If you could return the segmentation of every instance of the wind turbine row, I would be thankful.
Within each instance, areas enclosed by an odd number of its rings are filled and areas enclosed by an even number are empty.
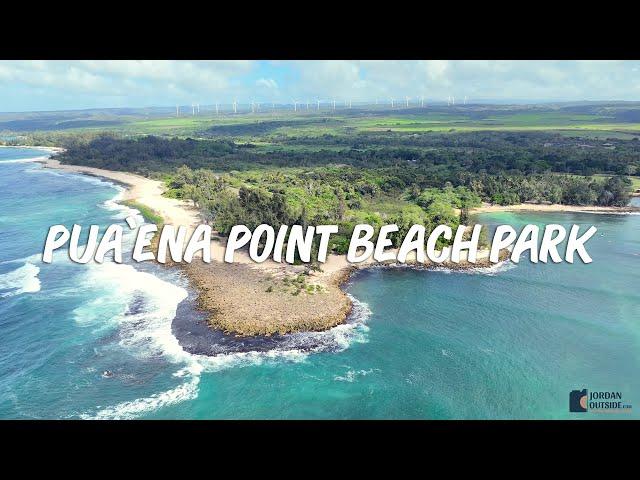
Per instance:
[[[335,98],[324,102],[319,99],[316,100],[316,111],[322,110],[322,103],[325,103],[329,109],[335,111],[337,107],[337,102]],[[312,103],[309,99],[304,103],[293,99],[291,104],[294,112],[298,112],[301,104],[306,106],[307,111],[312,110]],[[254,114],[262,110],[260,102],[250,101],[250,112]],[[191,104],[192,116],[200,115],[200,104],[195,102]],[[425,100],[424,95],[415,98],[415,102],[413,105],[425,108]],[[449,95],[446,100],[448,106],[456,106],[456,101],[455,96]],[[412,97],[404,96],[404,107],[409,109],[412,105]],[[231,108],[234,114],[237,114],[239,110],[238,102],[235,98],[231,104]],[[352,99],[344,99],[344,109],[352,109],[353,105]],[[219,103],[216,101],[214,105],[216,117],[220,114],[221,109]],[[391,96],[389,103],[392,109],[397,107],[397,102],[395,98]],[[177,104],[175,114],[178,118],[181,114],[180,106]],[[276,102],[271,102],[272,112],[276,111]],[[375,105],[380,105],[379,98],[375,98]],[[463,104],[466,105],[468,96],[464,96]],[[286,105],[280,103],[280,107],[286,108]]]
[[[447,101],[447,105],[450,106],[455,106],[455,96],[448,96]],[[463,105],[466,105],[467,103],[467,98],[468,98],[465,94],[463,101]]]

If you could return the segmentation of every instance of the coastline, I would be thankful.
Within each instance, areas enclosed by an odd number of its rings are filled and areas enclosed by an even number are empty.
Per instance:
[[[225,263],[223,259],[226,246],[226,238],[215,235],[212,239],[212,262],[208,264],[196,259],[189,264],[178,264],[198,293],[197,305],[208,317],[209,325],[226,333],[241,336],[269,336],[300,332],[323,331],[345,323],[353,307],[352,301],[341,287],[355,271],[369,268],[403,266],[433,270],[442,269],[457,270],[496,267],[488,261],[489,250],[479,250],[476,264],[469,264],[464,257],[458,265],[451,262],[416,264],[415,252],[409,255],[406,265],[391,261],[382,265],[370,258],[356,265],[347,262],[346,255],[329,255],[319,271],[310,270],[303,265],[291,265],[268,260],[262,263],[253,262],[246,251],[236,251],[234,264]],[[199,222],[199,211],[186,201],[163,197],[164,183],[134,174],[74,165],[63,165],[56,159],[41,160],[45,167],[104,178],[126,187],[121,200],[134,201],[150,208],[163,218],[166,224],[185,225],[189,236]],[[474,209],[472,213],[478,213],[513,210],[527,210],[533,207],[541,207],[538,211],[580,211],[592,213],[591,207],[571,207],[562,205],[519,205],[510,207],[490,206]],[[621,208],[592,207],[603,213],[620,212]],[[508,252],[503,251],[501,261],[507,260]]]
[[[632,212],[640,212],[640,208],[636,207],[583,206],[556,204],[543,204],[524,203],[520,204],[501,206],[503,205],[484,204],[480,207],[475,208],[470,210],[469,214],[491,213],[519,211],[536,212],[569,212],[580,213],[603,214],[616,214]]]
[[[352,267],[347,262],[333,261],[329,269],[305,275],[306,266],[283,264],[269,260],[262,263],[253,262],[246,251],[236,251],[234,264],[225,263],[223,259],[226,246],[224,237],[213,235],[212,240],[212,262],[208,264],[201,261],[196,257],[190,264],[178,264],[198,293],[197,306],[207,314],[210,325],[227,333],[239,335],[268,335],[307,331],[322,331],[343,323],[347,318],[352,307],[350,299],[339,287],[345,279],[345,273]],[[188,237],[199,223],[199,213],[189,202],[163,197],[164,183],[134,174],[107,170],[90,167],[61,164],[58,160],[49,158],[41,160],[45,167],[72,173],[78,173],[107,179],[126,187],[119,201],[134,201],[150,208],[163,218],[166,224],[186,226]]]

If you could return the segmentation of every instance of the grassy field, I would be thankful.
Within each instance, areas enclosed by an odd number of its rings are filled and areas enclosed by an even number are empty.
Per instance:
[[[640,190],[640,176],[629,176],[632,182],[632,187],[634,191],[636,190]],[[603,178],[605,179],[610,177],[609,175],[599,174],[595,174],[594,177]]]
[[[121,202],[121,203],[131,208],[137,209],[147,222],[158,225],[159,227],[163,225],[164,221],[163,217],[154,210],[140,203],[130,200],[125,200]]]
[[[218,135],[216,129],[221,130],[220,136],[234,137],[237,141],[270,143],[270,138],[279,137],[338,135],[388,131],[401,133],[495,131],[553,131],[566,136],[581,136],[595,138],[613,138],[630,139],[640,135],[640,104],[631,103],[623,105],[611,104],[579,106],[518,106],[472,105],[449,107],[438,105],[423,108],[395,109],[376,107],[351,109],[340,107],[334,111],[326,106],[318,111],[314,109],[294,111],[282,107],[273,111],[269,109],[256,113],[245,112],[235,114],[227,112],[217,115],[209,109],[194,117],[190,110],[181,112],[183,116],[177,118],[167,108],[161,111],[141,110],[137,113],[91,112],[85,113],[61,112],[57,120],[55,113],[49,112],[45,119],[34,114],[10,115],[0,113],[0,134],[6,138],[32,131],[72,134],[86,132],[107,131],[127,135],[156,135],[200,138]]]
[[[0,114],[0,140],[43,145],[59,145],[64,139],[78,135],[94,135],[105,132],[128,137],[151,135],[166,137],[205,139],[225,139],[269,153],[336,151],[346,148],[337,142],[323,141],[314,146],[313,138],[372,136],[376,137],[433,134],[451,134],[473,132],[547,132],[563,136],[605,141],[609,139],[632,140],[640,137],[640,103],[622,104],[551,106],[524,106],[470,105],[450,107],[437,105],[420,108],[399,108],[377,107],[348,109],[341,105],[334,111],[325,104],[320,111],[304,108],[296,112],[283,107],[251,113],[245,110],[235,115],[226,111],[216,115],[210,108],[193,117],[190,109],[182,110],[182,116],[178,117],[168,109],[161,111],[144,110],[122,114],[101,111],[87,113],[60,112],[60,119],[50,113],[44,119],[31,114],[16,118],[6,114]],[[19,126],[22,130],[10,130]],[[365,147],[376,148],[373,144]]]
[[[448,117],[440,114],[431,116],[427,115],[403,117],[370,118],[326,117],[337,121],[326,125],[320,123],[305,125],[283,126],[272,130],[266,135],[238,134],[233,136],[241,141],[252,142],[258,141],[275,136],[290,137],[301,136],[310,137],[326,135],[340,135],[373,132],[423,133],[431,132],[442,133],[485,131],[556,131],[566,136],[574,136],[596,138],[615,138],[630,139],[640,135],[640,123],[609,123],[600,118],[566,118],[556,115],[533,115],[528,118],[475,119],[462,117],[456,114]],[[189,135],[200,138],[208,128],[223,125],[250,125],[271,119],[244,115],[236,118],[184,119],[172,119],[130,123],[116,130],[131,134]],[[289,118],[292,123],[301,116]]]
[[[584,135],[604,138],[622,135],[632,137],[640,133],[640,123],[615,122],[613,118],[599,115],[587,115],[565,114],[553,112],[543,112],[532,114],[511,114],[494,115],[483,118],[476,118],[457,109],[450,112],[389,112],[373,115],[363,111],[361,115],[329,114],[325,113],[298,114],[282,112],[275,114],[249,114],[172,118],[129,122],[106,129],[132,134],[185,135],[199,136],[212,127],[235,125],[248,125],[266,122],[281,121],[283,125],[269,131],[267,135],[302,136],[338,135],[348,133],[389,131],[406,133],[439,132],[495,131],[541,131],[552,130],[567,135]],[[301,124],[301,120],[326,119],[327,123],[319,122]],[[240,138],[251,139],[257,136],[241,133],[233,136]]]

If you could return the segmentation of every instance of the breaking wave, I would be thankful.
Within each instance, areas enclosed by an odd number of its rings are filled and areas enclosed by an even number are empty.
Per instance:
[[[180,382],[177,386],[143,397],[99,408],[95,411],[82,413],[80,418],[111,419],[135,418],[167,406],[197,398],[201,374],[233,368],[284,362],[304,362],[310,354],[325,351],[343,351],[353,344],[368,342],[366,323],[372,313],[367,304],[349,295],[353,306],[347,322],[325,331],[288,334],[273,348],[262,351],[223,351],[213,356],[187,352],[172,331],[172,324],[179,304],[188,297],[188,292],[175,275],[167,281],[160,277],[171,276],[171,272],[159,275],[153,269],[105,261],[105,264],[88,264],[84,284],[96,290],[92,299],[77,307],[73,312],[76,323],[90,328],[116,331],[116,343],[129,353],[142,359],[159,359],[174,365],[177,370],[174,376]],[[121,220],[133,214],[142,224],[144,220],[137,209],[120,204],[124,191],[119,185],[112,184],[118,191],[114,197],[102,203],[100,207],[115,212],[112,218]],[[104,184],[102,179],[78,175],[86,181]],[[125,242],[132,242],[136,232],[130,231],[125,237]]]
[[[87,283],[105,286],[104,295],[76,310],[76,321],[85,324],[107,324],[117,327],[119,344],[132,354],[145,358],[160,358],[180,368],[173,376],[182,380],[181,384],[165,391],[100,409],[96,412],[82,414],[82,418],[108,419],[135,418],[165,406],[197,398],[201,373],[206,372],[210,373],[232,368],[287,362],[304,362],[310,354],[325,351],[342,351],[354,343],[363,343],[367,341],[368,328],[366,322],[372,313],[367,305],[350,296],[354,306],[348,322],[322,332],[299,333],[287,335],[277,347],[269,350],[220,353],[214,356],[189,353],[182,347],[172,331],[172,324],[178,305],[189,295],[186,289],[149,273],[135,270],[131,265],[104,264],[91,269]],[[113,316],[114,302],[119,302],[119,313]],[[112,313],[102,319],[100,311]]]
[[[20,159],[0,160],[0,165],[3,164],[30,163],[35,162],[41,162],[47,160],[49,157],[49,155],[45,156],[41,156],[37,157]]]
[[[0,294],[0,297],[9,297],[26,293],[34,293],[40,291],[41,287],[41,283],[38,277],[40,268],[32,263],[26,262],[20,267],[16,269],[0,275],[0,290],[9,290]]]

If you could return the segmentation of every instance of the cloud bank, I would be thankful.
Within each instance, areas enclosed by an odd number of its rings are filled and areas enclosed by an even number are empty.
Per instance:
[[[506,102],[511,101],[640,100],[640,61],[455,61],[437,60],[415,61],[246,61],[93,61],[0,61],[0,111],[54,110],[105,107],[139,107],[197,103],[204,104],[240,102],[275,102],[282,103],[337,100],[368,101],[425,97],[429,101],[446,99],[449,95],[477,100]]]

